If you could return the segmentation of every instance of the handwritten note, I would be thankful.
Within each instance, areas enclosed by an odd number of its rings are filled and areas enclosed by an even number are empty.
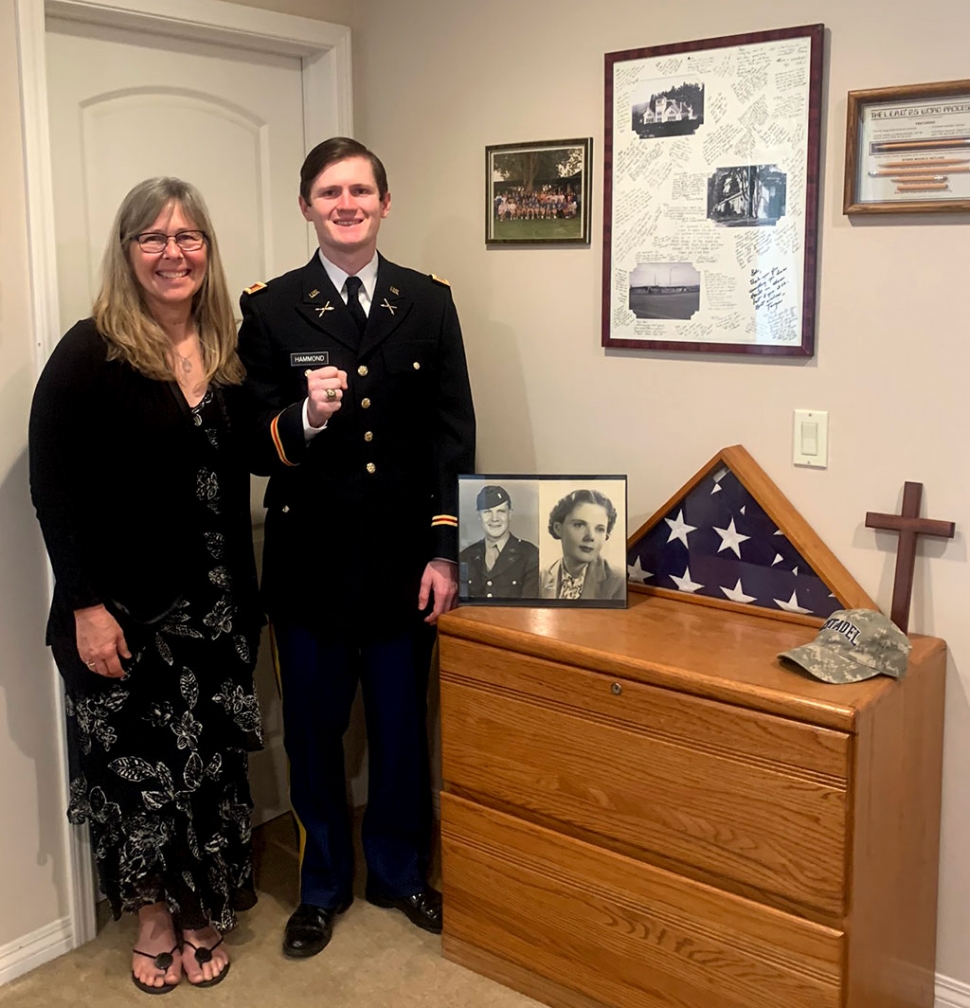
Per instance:
[[[767,269],[752,268],[750,272],[749,294],[756,313],[764,310],[771,311],[783,303],[787,296],[788,278],[788,268],[784,266],[773,266]]]
[[[737,307],[737,293],[738,281],[736,277],[723,273],[712,271],[704,274],[702,290],[707,306],[715,311],[729,309]]]
[[[671,200],[705,201],[707,188],[707,179],[705,175],[699,174],[678,173],[673,176],[671,190]]]

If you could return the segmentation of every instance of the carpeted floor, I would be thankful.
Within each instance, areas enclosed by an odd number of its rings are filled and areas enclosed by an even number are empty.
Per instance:
[[[283,925],[297,902],[297,862],[290,819],[287,815],[257,830],[255,840],[259,900],[256,907],[240,916],[240,925],[226,938],[233,958],[230,976],[215,988],[195,989],[184,982],[161,1001],[139,992],[130,982],[130,951],[135,929],[132,917],[106,923],[94,941],[0,988],[0,1008],[96,1008],[117,1008],[140,1004],[174,1008],[191,1003],[198,1008],[268,1008],[313,1005],[328,1008],[527,1008],[539,1008],[538,1003],[442,959],[439,938],[413,927],[399,911],[378,909],[359,898],[336,923],[331,943],[319,956],[303,961],[286,960],[280,948]]]

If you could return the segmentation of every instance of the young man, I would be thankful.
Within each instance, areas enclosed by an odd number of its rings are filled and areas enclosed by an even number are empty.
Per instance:
[[[508,492],[502,486],[488,485],[480,490],[475,501],[485,538],[466,547],[459,555],[459,573],[461,584],[461,595],[466,598],[539,598],[539,554],[536,546],[513,535],[510,529],[512,503]]]
[[[377,237],[391,204],[384,167],[375,155],[353,139],[333,137],[311,150],[301,170],[300,209],[316,231],[320,248],[305,267],[247,289],[241,300],[240,350],[254,407],[254,471],[269,476],[262,587],[278,650],[292,805],[305,834],[301,871],[301,903],[287,925],[282,949],[290,957],[315,956],[330,940],[334,917],[352,901],[353,854],[342,745],[358,680],[361,684],[369,739],[369,796],[363,826],[368,901],[400,909],[419,927],[441,931],[441,897],[426,881],[430,850],[431,799],[428,774],[425,700],[434,622],[454,604],[457,588],[457,475],[474,469],[474,417],[458,318],[447,282],[390,263],[377,253]]]

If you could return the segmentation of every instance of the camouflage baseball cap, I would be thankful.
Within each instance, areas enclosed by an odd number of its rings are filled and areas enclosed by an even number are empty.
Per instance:
[[[880,612],[864,609],[835,611],[826,621],[814,640],[810,643],[779,654],[780,659],[790,661],[817,678],[832,683],[854,683],[882,674],[900,679],[906,673],[911,645],[905,634]]]

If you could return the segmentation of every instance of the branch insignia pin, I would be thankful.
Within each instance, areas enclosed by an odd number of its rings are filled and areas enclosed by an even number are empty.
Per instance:
[[[329,299],[324,306],[313,309],[318,313],[318,317],[322,318],[326,312],[335,310],[334,306],[331,305]]]
[[[394,315],[396,311],[399,306],[389,303],[386,297],[385,297],[380,307],[389,310],[392,316]]]

